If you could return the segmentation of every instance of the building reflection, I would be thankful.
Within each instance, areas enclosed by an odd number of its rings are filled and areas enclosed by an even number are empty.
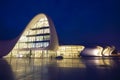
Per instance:
[[[6,58],[6,60],[2,59],[0,65],[4,67],[0,68],[0,80],[66,80],[71,78],[75,78],[71,80],[79,79],[87,80],[89,80],[85,78],[87,77],[94,78],[97,80],[101,74],[102,77],[100,78],[101,80],[106,77],[107,74],[112,75],[113,71],[115,75],[118,69],[119,71],[118,67],[120,64],[120,59],[108,58],[103,57],[105,58],[95,57],[86,57],[82,58],[82,57],[79,59],[64,59],[60,60],[52,59],[41,59],[17,58]],[[2,75],[7,76],[9,76],[4,78],[10,78],[8,79],[1,79],[5,77],[1,77]],[[79,75],[83,76],[80,78]],[[14,72],[14,77],[13,75]],[[14,78],[15,75],[15,79]],[[111,73],[108,73],[109,72]],[[65,77],[67,78],[64,78]],[[96,77],[98,78],[95,78]]]
[[[115,60],[113,57],[109,58],[111,57],[107,58],[109,57],[104,58],[100,57],[102,58],[98,57],[85,57],[87,58],[83,57],[85,58],[75,59],[77,60],[73,59],[69,59],[57,61],[59,69],[58,73],[59,72],[58,74],[57,72],[55,73],[59,75],[59,77],[63,77],[60,80],[79,80],[77,79],[84,80],[117,80],[119,79],[119,75],[117,74],[120,74],[119,70],[120,71],[119,67],[120,65],[120,58],[118,59],[115,58]],[[65,75],[66,76],[70,75],[68,76],[70,77],[64,78],[63,76]],[[62,73],[62,74],[59,73],[63,72]],[[55,79],[58,80],[58,79],[59,78]]]
[[[85,68],[90,67],[97,68],[101,68],[114,67],[115,66],[114,63],[115,63],[113,59],[108,58],[96,57],[85,57],[87,58],[83,57],[85,58],[75,59],[67,59],[59,60],[57,61],[58,67],[69,67],[73,68],[71,67],[76,68],[74,67],[81,68]]]
[[[86,68],[86,66],[81,60],[77,59],[65,59],[61,60],[57,60],[58,67],[64,67],[68,68],[66,67],[71,68],[79,68],[77,67],[82,68]]]
[[[22,58],[14,58],[12,59],[7,59],[11,65],[12,68],[14,72],[15,76],[17,80],[24,80],[22,79],[27,80],[40,80],[38,79],[45,80],[49,80],[46,78],[48,78],[47,75],[45,75],[43,74],[48,73],[48,70],[46,65],[50,62],[49,61],[48,59],[36,59]],[[45,77],[43,76],[47,76]],[[39,74],[41,75],[38,75]]]
[[[90,58],[86,59],[87,58],[83,59],[85,58],[81,59],[83,62],[87,67],[100,68],[106,68],[114,66],[113,65],[113,61],[110,59],[99,57],[92,57],[94,58]]]

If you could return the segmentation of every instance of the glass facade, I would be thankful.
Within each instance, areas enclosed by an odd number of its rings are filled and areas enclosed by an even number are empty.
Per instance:
[[[57,52],[57,56],[64,56],[64,58],[78,58],[80,54],[80,53],[84,48],[84,46],[79,46],[81,45],[77,46],[79,45],[66,45],[62,46],[59,46],[59,48]]]
[[[84,46],[76,45],[77,46],[73,45],[67,45],[61,46],[57,45],[56,47],[58,47],[54,50],[50,48],[54,46],[52,45],[56,45],[55,43],[58,42],[57,39],[58,38],[54,35],[58,35],[54,32],[56,32],[54,28],[53,23],[49,23],[51,22],[47,16],[43,14],[40,14],[35,20],[33,17],[33,22],[30,22],[31,24],[27,26],[23,33],[22,34],[22,35],[11,52],[6,56],[11,57],[26,57],[43,58],[50,57],[63,56],[65,58],[78,58],[79,53],[84,49]],[[51,41],[55,40],[54,41],[54,42]]]

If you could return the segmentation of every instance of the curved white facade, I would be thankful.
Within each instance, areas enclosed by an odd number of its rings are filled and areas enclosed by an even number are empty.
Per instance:
[[[111,56],[111,54],[115,49],[115,47],[109,47],[109,46],[105,48],[101,47],[102,46],[97,46],[93,48],[85,48],[84,46],[80,45],[59,45],[59,43],[56,31],[54,25],[52,21],[49,17],[44,14],[39,14],[35,16],[26,27],[24,31],[17,37],[13,40],[0,42],[0,44],[5,45],[3,44],[7,45],[7,49],[6,46],[0,46],[1,47],[0,50],[2,53],[0,53],[0,57],[5,56],[7,54],[9,54],[5,57],[29,57],[40,58],[62,56],[65,58],[78,58],[81,56]],[[10,44],[7,44],[8,43]]]
[[[47,16],[44,14],[39,14],[33,18],[27,26],[23,32],[20,36],[20,37],[13,49],[8,56],[15,57],[36,57],[40,58],[49,57],[53,57],[61,55],[65,58],[77,58],[79,54],[84,48],[84,46],[78,45],[80,46],[73,45],[69,46],[71,45],[65,45],[59,46],[57,34],[53,23],[51,19]]]
[[[82,51],[81,56],[104,56],[102,57],[107,56],[112,56],[112,52],[116,49],[115,48],[113,45],[112,47],[108,46],[104,48],[100,46],[95,46],[97,47],[90,48],[86,48]]]

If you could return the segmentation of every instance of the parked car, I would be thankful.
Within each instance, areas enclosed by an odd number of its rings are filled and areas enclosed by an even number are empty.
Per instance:
[[[63,59],[63,56],[57,56],[54,58],[59,59]]]

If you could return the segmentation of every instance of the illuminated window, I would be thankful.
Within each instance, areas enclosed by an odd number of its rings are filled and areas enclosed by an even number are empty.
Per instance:
[[[45,37],[44,35],[44,40],[50,40],[50,35],[46,35]]]
[[[43,47],[43,43],[39,43],[40,47]]]
[[[36,43],[35,45],[35,43],[32,43],[30,44],[32,48],[35,48]]]
[[[44,27],[45,26],[49,26],[48,22],[46,17],[44,18],[42,18],[35,24],[36,28]]]
[[[48,28],[46,29],[44,29],[44,33],[50,33],[50,29]]]
[[[41,47],[40,44],[41,43],[36,43],[36,48]]]
[[[40,43],[36,43],[36,48],[43,47],[47,47],[49,44],[49,42],[42,42]]]
[[[47,47],[49,44],[49,42],[44,42],[43,45],[43,47]]]
[[[65,50],[65,47],[61,47],[61,50]]]
[[[36,33],[39,34],[43,34],[43,29],[39,30],[40,29],[36,30]]]
[[[43,23],[45,22],[38,22],[36,27],[38,28],[43,27]]]
[[[45,26],[49,26],[48,21],[46,21],[42,24]]]
[[[37,36],[36,39],[36,41],[43,41],[43,36]]]
[[[17,46],[19,46],[19,48],[27,48],[27,44],[25,43],[21,43]]]
[[[30,30],[29,33],[29,35],[35,35],[36,33],[36,31],[34,30]]]
[[[28,37],[28,42],[32,42],[35,41],[35,37]]]
[[[28,45],[28,48],[32,48],[32,46],[30,42]]]

